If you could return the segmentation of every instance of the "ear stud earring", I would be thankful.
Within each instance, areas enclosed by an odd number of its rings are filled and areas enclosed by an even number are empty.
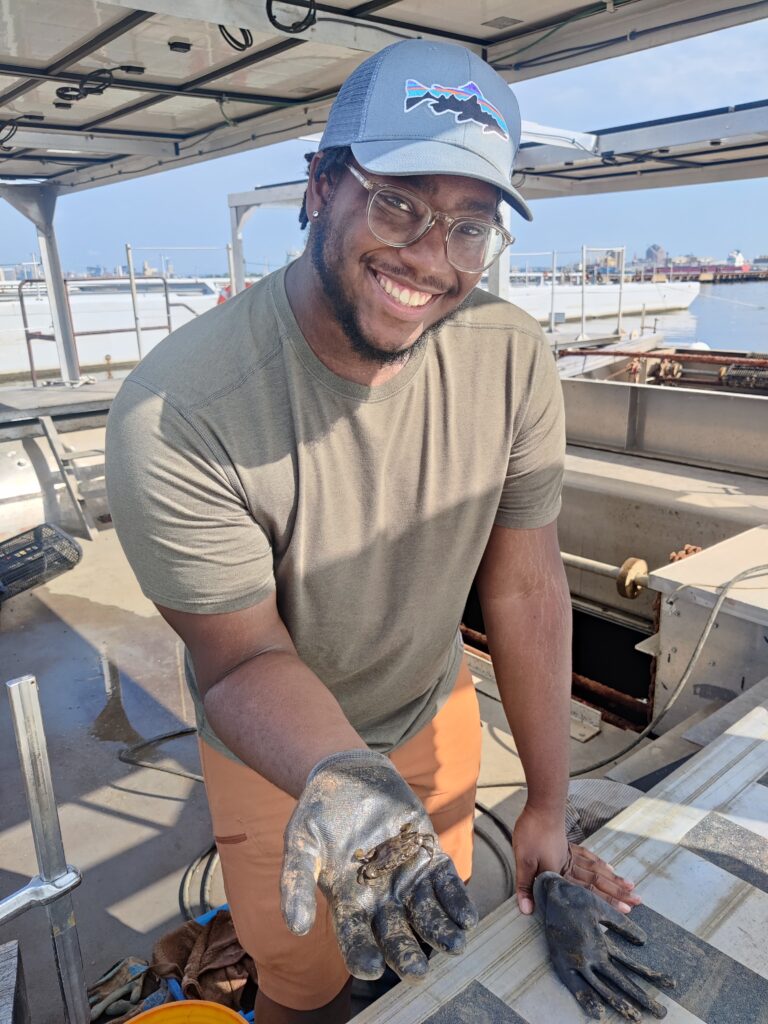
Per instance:
[[[314,218],[318,218],[319,214],[320,213],[316,210],[315,209],[312,213],[312,217]]]

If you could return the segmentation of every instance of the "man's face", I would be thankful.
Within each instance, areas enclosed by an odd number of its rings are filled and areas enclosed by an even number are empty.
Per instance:
[[[369,193],[347,170],[339,177],[319,221],[313,224],[310,243],[312,262],[334,312],[354,351],[363,358],[382,365],[402,361],[427,331],[454,314],[482,277],[457,270],[447,260],[445,248],[446,227],[439,221],[420,240],[404,248],[389,247],[371,235],[366,214]],[[495,219],[498,192],[492,185],[469,178],[444,175],[409,177],[366,175],[377,183],[387,183],[405,188],[423,198],[433,209],[455,216]]]

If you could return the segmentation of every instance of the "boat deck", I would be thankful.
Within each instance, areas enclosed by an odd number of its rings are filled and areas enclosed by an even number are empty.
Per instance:
[[[35,388],[30,386],[6,387],[0,388],[0,440],[14,440],[22,437],[39,435],[42,431],[38,422],[38,416],[47,415],[57,420],[60,431],[79,430],[91,426],[103,426],[110,406],[121,384],[122,380],[107,380],[74,388],[62,386],[42,386]]]
[[[112,529],[104,528],[92,542],[84,542],[84,558],[75,570],[3,604],[0,613],[3,681],[29,673],[37,677],[67,860],[83,872],[83,884],[72,893],[87,977],[91,982],[124,955],[148,956],[156,939],[181,922],[179,889],[186,867],[212,843],[211,826],[202,785],[190,779],[118,761],[119,750],[145,739],[193,724],[192,706],[183,680],[179,641],[138,588]],[[34,853],[6,695],[0,695],[0,772],[4,781],[0,825],[0,894],[19,889],[34,872]],[[485,684],[479,697],[485,732],[480,799],[512,827],[523,802],[519,786],[497,786],[520,779],[520,763],[498,702]],[[61,1010],[46,916],[35,909],[0,928],[0,943],[19,938],[34,1024],[61,1024]],[[489,846],[478,840],[472,892],[484,915],[497,907],[509,891],[510,875]],[[601,733],[587,743],[572,741],[574,765],[583,766],[625,746],[626,732],[604,723]],[[156,756],[160,765],[200,772],[194,735],[165,743]],[[487,817],[482,825],[503,845],[504,837]],[[225,901],[219,877],[214,875],[213,901]]]

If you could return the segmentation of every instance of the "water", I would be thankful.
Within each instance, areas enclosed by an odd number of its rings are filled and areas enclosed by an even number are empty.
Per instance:
[[[700,293],[687,310],[648,316],[646,320],[646,332],[655,322],[666,341],[673,345],[687,345],[697,341],[705,342],[714,350],[734,350],[768,353],[768,281],[722,284],[702,284]],[[624,326],[628,331],[639,327],[639,317],[625,317]]]

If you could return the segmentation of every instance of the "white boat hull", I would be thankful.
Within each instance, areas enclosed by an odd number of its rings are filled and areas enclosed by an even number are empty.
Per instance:
[[[641,282],[624,283],[622,300],[623,315],[637,315],[643,312],[654,313],[687,309],[699,293],[700,286],[698,282],[672,282],[663,283]],[[513,284],[509,300],[524,309],[542,323],[548,323],[552,306],[551,288],[546,285],[521,285]],[[587,318],[609,317],[617,315],[619,304],[619,284],[588,284],[585,289],[584,304]],[[580,284],[555,286],[554,312],[567,321],[579,320],[582,313],[582,290]]]
[[[108,355],[113,364],[137,360],[139,356],[130,293],[73,294],[70,300],[75,332],[99,332],[94,334],[78,334],[77,345],[81,366],[103,366]],[[677,310],[687,308],[699,292],[699,282],[646,283],[625,283],[623,294],[623,311],[625,315]],[[0,300],[0,376],[28,373],[29,365],[19,301],[12,299]],[[162,294],[140,294],[139,301],[143,352],[147,352],[167,334],[165,305]],[[552,294],[549,285],[513,285],[509,299],[545,324],[549,322]],[[586,287],[585,306],[588,318],[617,316],[619,302],[619,286],[615,284],[591,284]],[[173,329],[217,304],[217,293],[207,294],[171,294],[171,303],[185,303],[171,307]],[[579,284],[556,286],[554,308],[559,320],[575,321],[581,317],[582,290]],[[47,297],[31,293],[26,298],[28,322],[31,330],[52,333],[51,320]],[[36,339],[32,342],[35,364],[39,370],[51,370],[59,367],[54,341]]]

